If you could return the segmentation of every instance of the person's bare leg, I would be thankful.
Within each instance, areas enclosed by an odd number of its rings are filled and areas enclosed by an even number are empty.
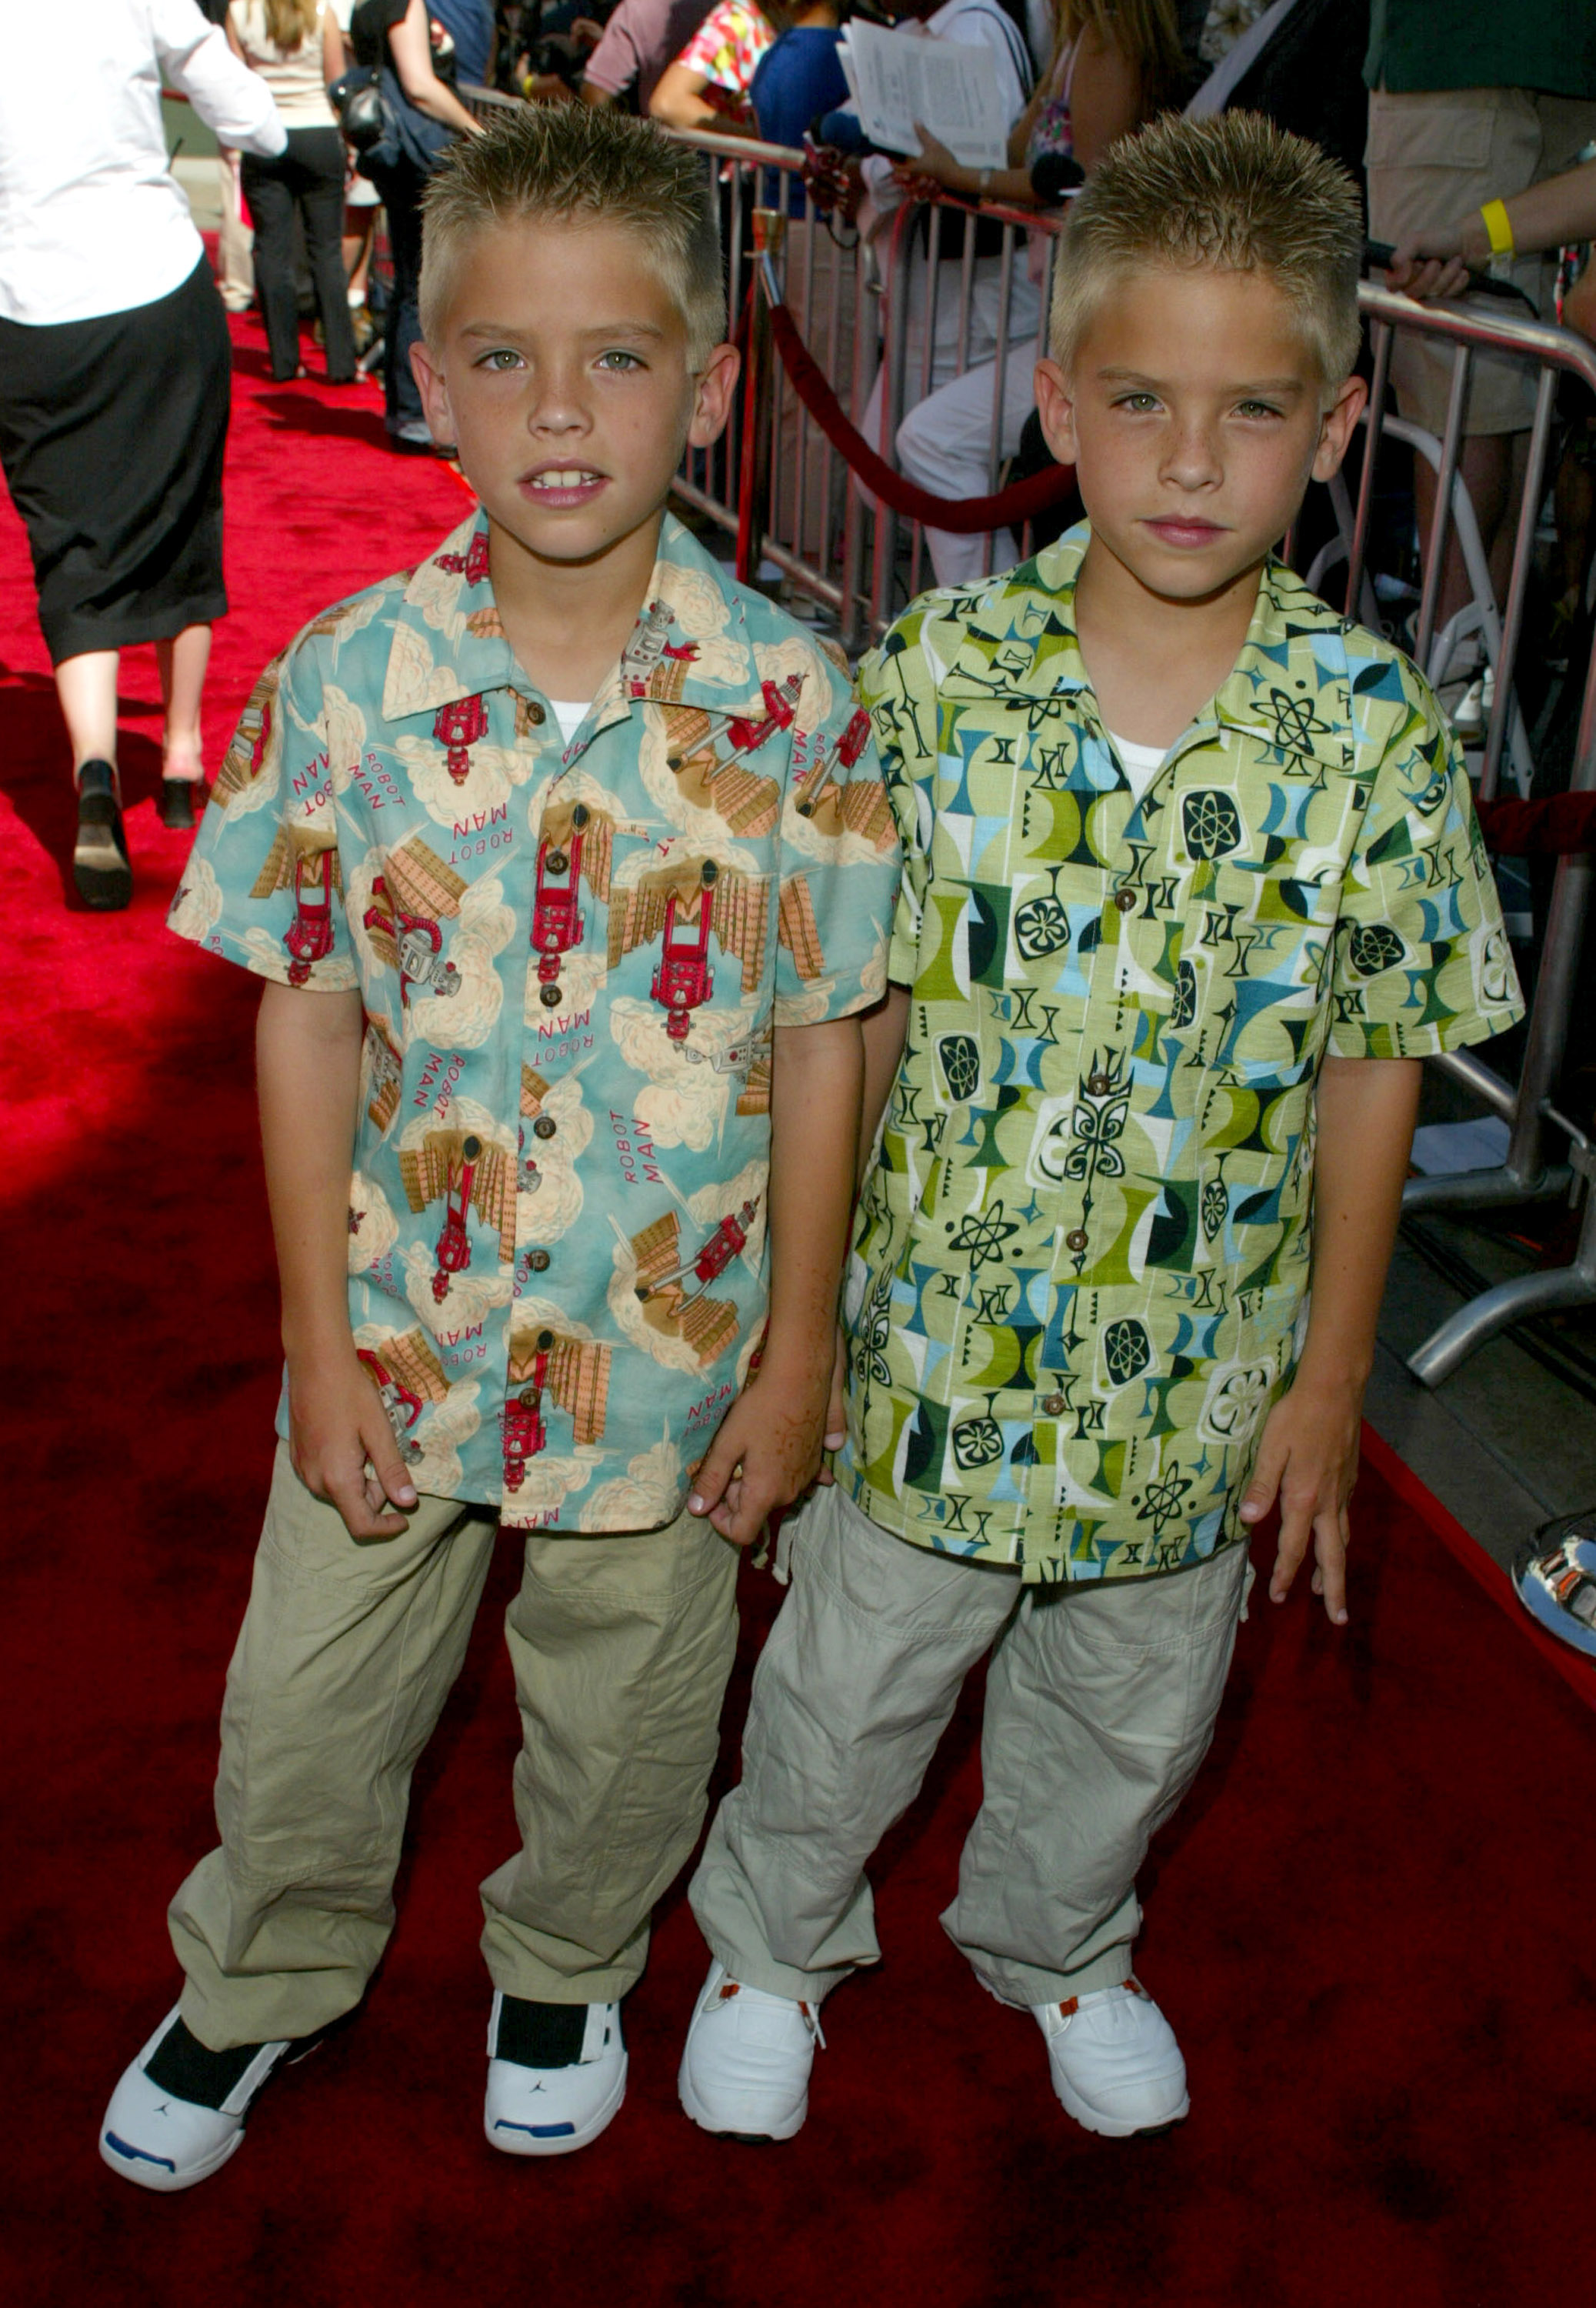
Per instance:
[[[56,687],[72,748],[74,775],[87,761],[100,760],[116,766],[117,748],[117,684],[119,656],[116,650],[94,650],[79,653],[61,660],[55,668]]]
[[[208,623],[187,626],[173,638],[155,644],[165,711],[162,750],[164,779],[194,782],[202,777],[201,717],[202,690],[211,643],[211,627]]]

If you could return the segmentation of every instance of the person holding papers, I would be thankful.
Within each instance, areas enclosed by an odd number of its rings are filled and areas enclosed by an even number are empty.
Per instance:
[[[993,223],[947,217],[937,245],[942,278],[934,301],[929,297],[931,237],[922,222],[914,232],[881,239],[889,296],[907,295],[909,305],[905,376],[910,394],[922,391],[926,376],[924,351],[927,309],[934,306],[929,387],[932,391],[952,380],[958,369],[965,233],[974,232],[974,244],[965,366],[990,361],[999,340],[1002,229]],[[963,60],[959,93],[966,118],[990,110],[996,161],[1001,161],[1004,142],[1028,106],[1034,78],[1029,50],[1017,22],[996,0],[947,0],[917,28],[917,36],[954,44],[975,53]],[[902,145],[895,153],[872,151],[854,165],[871,205],[861,215],[862,230],[878,229],[905,198],[897,163],[909,151],[912,127],[904,122]],[[1009,296],[1008,326],[1010,338],[1034,336],[1039,325],[1040,291],[1017,265]],[[846,32],[861,85],[861,116],[868,131],[871,116],[864,97],[871,82],[870,41],[885,37],[855,20]],[[890,455],[890,437],[883,438],[884,373],[878,375],[861,427],[868,440]],[[884,10],[901,21],[916,12],[898,0],[886,0]]]

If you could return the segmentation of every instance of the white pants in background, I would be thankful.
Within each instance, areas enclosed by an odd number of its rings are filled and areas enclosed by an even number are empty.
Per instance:
[[[909,299],[905,353],[905,416],[896,437],[898,461],[908,477],[946,496],[981,496],[989,493],[988,463],[1000,305],[1002,259],[995,254],[974,263],[964,375],[958,374],[962,258],[942,257],[931,337],[929,385],[924,384],[930,262],[917,250],[894,268],[889,295],[907,280]],[[1034,404],[1034,373],[1041,320],[1042,289],[1028,278],[1023,249],[1017,250],[1011,271],[1000,457],[1014,454],[1025,418]],[[939,583],[957,582],[982,575],[987,559],[984,536],[961,537],[928,528],[925,535]],[[871,444],[890,457],[891,450],[882,438],[885,369],[876,376],[860,429]],[[1008,536],[992,539],[994,570],[1017,560],[1017,545]]]

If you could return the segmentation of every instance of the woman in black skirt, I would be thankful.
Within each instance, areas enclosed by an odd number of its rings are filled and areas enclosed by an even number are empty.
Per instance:
[[[133,642],[156,643],[165,703],[162,817],[169,826],[192,826],[201,762],[200,710],[212,621],[227,610],[221,564],[221,477],[230,388],[229,341],[223,311],[184,196],[168,171],[159,104],[161,82],[184,94],[226,143],[266,155],[282,151],[286,136],[265,82],[242,64],[191,0],[75,0],[72,10],[35,6],[14,13],[0,94],[0,465],[30,538],[43,628],[73,753],[79,802],[73,879],[85,904],[100,910],[125,907],[133,893],[116,767],[118,650]]]

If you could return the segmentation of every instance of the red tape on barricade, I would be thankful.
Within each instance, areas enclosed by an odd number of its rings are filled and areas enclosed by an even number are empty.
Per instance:
[[[1074,468],[1060,466],[985,497],[953,500],[938,498],[891,469],[853,425],[802,340],[787,307],[777,303],[769,310],[774,341],[794,390],[806,409],[861,482],[898,514],[953,534],[966,535],[1019,526],[1067,498],[1074,490]]]
[[[1487,847],[1497,856],[1560,855],[1596,851],[1596,792],[1572,792],[1538,799],[1507,799],[1476,805]]]

